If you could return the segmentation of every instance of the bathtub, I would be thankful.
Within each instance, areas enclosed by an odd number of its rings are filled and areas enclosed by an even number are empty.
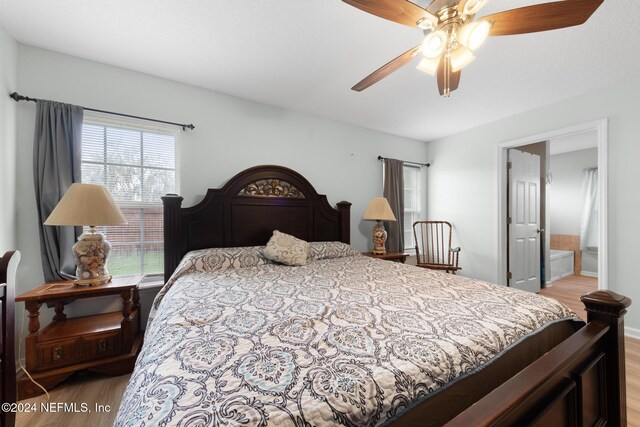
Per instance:
[[[550,280],[554,281],[574,274],[574,252],[565,250],[556,250],[552,249],[550,252],[550,264],[551,276]]]

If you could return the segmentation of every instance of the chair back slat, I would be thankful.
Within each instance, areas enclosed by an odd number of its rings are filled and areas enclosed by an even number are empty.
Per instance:
[[[443,269],[448,271],[451,270],[454,272],[458,269],[457,262],[452,254],[452,225],[447,221],[417,221],[413,225],[414,240],[416,244],[417,265],[429,268]]]

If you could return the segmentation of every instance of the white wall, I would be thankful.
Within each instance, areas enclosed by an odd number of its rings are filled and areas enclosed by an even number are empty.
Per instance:
[[[17,88],[17,74],[18,44],[0,27],[0,199],[1,203],[0,214],[0,257],[8,250],[16,249],[17,242],[16,225],[16,150],[17,146],[16,131],[16,102],[7,96]]]
[[[582,215],[581,194],[584,172],[584,168],[597,167],[597,148],[590,149],[570,152],[550,156],[550,171],[553,177],[551,184],[547,186],[550,198],[549,206],[550,210],[550,230],[551,234],[580,235],[580,224]]]
[[[640,194],[637,190],[640,174],[637,163],[640,158],[640,109],[637,104],[640,97],[640,77],[629,80],[457,134],[427,144],[428,157],[432,164],[428,172],[428,212],[430,218],[448,218],[455,224],[457,237],[462,248],[461,256],[462,274],[494,282],[497,281],[498,241],[498,144],[524,137],[604,118],[609,118],[609,194],[608,226],[609,246],[609,288],[636,301],[627,314],[626,324],[640,335],[640,289],[637,285],[636,264],[640,256],[640,249],[637,242],[640,231],[636,216],[640,208]]]
[[[32,47],[19,45],[19,91],[25,95],[113,111],[179,122],[194,123],[197,129],[181,133],[180,171],[181,193],[185,198],[184,206],[195,204],[209,187],[219,187],[240,170],[259,164],[277,164],[289,167],[303,174],[321,194],[326,194],[332,205],[344,199],[352,202],[351,241],[360,251],[368,248],[372,223],[361,222],[361,217],[369,201],[382,193],[381,163],[376,159],[378,155],[422,162],[427,160],[424,143],[249,101],[155,77]],[[21,272],[21,292],[42,282],[38,244],[37,225],[31,163],[35,104],[22,102],[18,108],[18,171],[19,202],[18,238],[26,269]]]

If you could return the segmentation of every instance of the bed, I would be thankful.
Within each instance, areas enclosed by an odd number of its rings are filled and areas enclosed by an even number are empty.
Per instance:
[[[200,204],[182,209],[180,196],[164,196],[166,284],[153,304],[143,346],[116,418],[116,425],[408,425],[574,425],[626,425],[624,366],[623,315],[631,301],[613,293],[600,291],[583,297],[589,316],[586,326],[561,304],[535,295],[478,281],[365,257],[349,246],[350,203],[341,202],[335,210],[302,175],[281,166],[258,166],[239,173],[220,189],[210,189]],[[298,267],[283,266],[265,259],[261,249],[276,229],[312,243],[308,263]]]

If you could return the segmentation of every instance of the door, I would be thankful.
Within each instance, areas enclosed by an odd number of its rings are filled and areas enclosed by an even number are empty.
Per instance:
[[[532,292],[540,291],[540,241],[541,237],[540,222],[540,156],[513,149],[508,149],[508,182],[509,186],[508,215],[508,224],[509,286]]]

